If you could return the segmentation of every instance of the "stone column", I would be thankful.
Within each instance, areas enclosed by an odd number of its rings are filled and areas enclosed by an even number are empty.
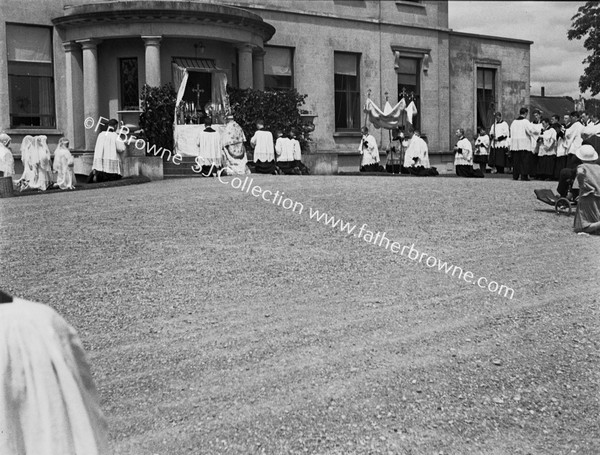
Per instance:
[[[161,36],[142,36],[145,46],[145,65],[146,83],[150,86],[157,87],[161,85],[161,72],[160,49],[160,42],[162,38]]]
[[[85,135],[83,97],[83,66],[81,46],[73,41],[62,42],[66,58],[66,81],[67,137],[70,141],[71,148],[76,149],[82,149],[85,145]]]
[[[264,73],[264,57],[266,53],[262,48],[253,53],[253,75],[254,89],[261,90],[265,90]]]
[[[88,118],[93,119],[95,126],[99,120],[99,104],[98,81],[98,69],[97,46],[101,41],[97,39],[86,39],[77,41],[82,46],[83,78],[83,121]],[[93,150],[95,146],[95,141],[97,137],[97,133],[93,127],[85,130],[85,150]]]
[[[238,51],[239,71],[239,88],[242,89],[253,88],[253,72],[252,53],[253,49],[251,45],[245,44],[237,47]]]

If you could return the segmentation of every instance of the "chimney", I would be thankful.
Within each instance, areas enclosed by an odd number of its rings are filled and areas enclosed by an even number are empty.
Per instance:
[[[541,88],[541,97],[545,97],[545,88],[543,85]]]

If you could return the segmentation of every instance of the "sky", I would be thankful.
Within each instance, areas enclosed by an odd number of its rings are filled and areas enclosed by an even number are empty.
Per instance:
[[[539,95],[543,85],[547,96],[571,96],[578,99],[580,93],[578,82],[585,66],[582,62],[589,52],[583,47],[583,40],[568,41],[567,32],[572,24],[571,19],[585,2],[541,1],[455,1],[449,0],[449,27],[456,31],[515,38],[535,41],[531,48],[531,95]],[[589,91],[582,96],[589,98]]]

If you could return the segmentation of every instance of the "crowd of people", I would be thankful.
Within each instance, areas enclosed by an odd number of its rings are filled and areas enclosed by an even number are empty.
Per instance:
[[[23,172],[20,178],[16,182],[16,187],[21,191],[28,189],[44,191],[50,188],[59,188],[63,190],[75,189],[74,160],[69,148],[69,141],[65,138],[60,139],[55,149],[53,160],[47,142],[47,137],[43,135],[35,136],[28,135],[23,138],[20,149]],[[1,133],[0,138],[0,175],[6,177],[11,177],[15,175],[14,158],[10,147],[11,139],[6,133]]]

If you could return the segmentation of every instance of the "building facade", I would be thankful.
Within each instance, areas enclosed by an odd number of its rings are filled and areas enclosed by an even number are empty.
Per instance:
[[[242,88],[294,88],[308,96],[305,108],[317,114],[313,136],[318,153],[337,154],[340,170],[358,168],[357,146],[365,116],[361,109],[368,95],[381,108],[387,99],[392,105],[402,98],[415,104],[414,126],[427,138],[433,162],[450,161],[455,129],[462,126],[473,137],[477,126],[490,123],[492,110],[501,110],[510,121],[521,106],[529,104],[529,41],[461,33],[448,29],[448,1],[308,0],[254,0],[222,1],[120,0],[114,1],[76,0],[41,0],[34,2],[0,0],[0,97],[5,108],[0,111],[0,129],[8,132],[17,146],[25,134],[47,134],[52,145],[64,134],[77,150],[93,150],[96,132],[83,126],[85,118],[130,118],[138,114],[139,95],[144,84],[159,85],[174,81],[174,63],[207,70],[195,72],[185,99],[203,103],[210,98],[210,70],[225,71],[230,84]],[[374,131],[383,149],[389,142],[388,131]]]

